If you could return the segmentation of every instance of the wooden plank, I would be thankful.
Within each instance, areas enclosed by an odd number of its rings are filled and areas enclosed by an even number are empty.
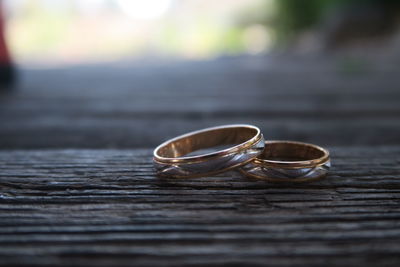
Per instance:
[[[276,139],[291,139],[334,146],[353,145],[400,145],[400,107],[398,103],[400,93],[397,87],[399,77],[395,66],[372,61],[369,70],[359,73],[347,73],[340,70],[340,59],[290,60],[258,57],[250,58],[244,57],[206,62],[180,62],[165,64],[112,64],[49,69],[21,69],[22,79],[13,93],[0,95],[0,149],[25,148],[132,148],[153,147],[167,138],[200,128],[230,123],[252,123],[261,127],[267,138]]]
[[[300,118],[296,116],[284,118],[275,118],[274,115],[257,118],[244,117],[240,115],[236,116],[219,118],[215,116],[176,118],[160,114],[156,120],[156,116],[148,116],[138,117],[134,115],[126,117],[95,118],[49,115],[45,118],[29,116],[31,120],[14,118],[2,123],[4,127],[0,129],[0,145],[1,149],[22,148],[63,148],[68,147],[99,148],[106,147],[117,148],[154,147],[167,139],[190,131],[213,126],[233,123],[249,123],[259,126],[267,139],[282,139],[302,141],[331,146],[338,145],[342,146],[365,145],[396,145],[400,143],[400,123],[398,119],[393,117],[371,119],[348,117],[329,119]]]
[[[367,266],[385,265],[398,266],[400,259],[400,146],[378,146],[374,147],[330,147],[334,166],[326,180],[303,185],[279,185],[247,179],[236,172],[230,172],[219,176],[196,179],[162,179],[154,176],[150,150],[0,150],[0,262],[5,265],[29,264],[66,266],[72,264],[96,266],[111,265],[204,265],[233,264],[290,266],[294,264],[316,266],[324,265]]]

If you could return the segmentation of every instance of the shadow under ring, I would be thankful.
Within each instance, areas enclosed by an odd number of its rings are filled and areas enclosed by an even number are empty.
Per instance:
[[[264,139],[259,128],[251,125],[240,124],[238,125],[227,125],[209,128],[188,133],[169,140],[163,143],[156,148],[153,153],[153,162],[159,176],[179,178],[187,178],[207,176],[217,174],[239,167],[248,163],[261,154],[264,148]],[[222,149],[214,152],[191,156],[189,154],[198,150],[214,148],[221,146],[228,146],[228,148]]]
[[[296,182],[294,183],[313,181],[324,178],[327,174],[331,166],[329,151],[316,145],[306,143],[290,141],[266,141],[264,151],[255,159],[248,164],[240,168],[239,171],[247,177],[261,179],[273,182]]]

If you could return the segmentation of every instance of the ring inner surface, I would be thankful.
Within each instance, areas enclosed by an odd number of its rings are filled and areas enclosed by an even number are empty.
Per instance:
[[[163,147],[159,148],[158,154],[159,156],[169,158],[174,158],[181,157],[198,150],[203,149],[222,146],[231,145],[235,146],[244,143],[249,140],[256,136],[258,132],[256,129],[244,127],[238,127],[234,128],[228,128],[216,129],[197,133],[183,137],[169,143]]]
[[[311,145],[295,143],[285,142],[276,142],[268,143],[265,144],[265,148],[261,156],[263,160],[291,162],[294,161],[303,161],[319,159],[325,155],[323,151]]]

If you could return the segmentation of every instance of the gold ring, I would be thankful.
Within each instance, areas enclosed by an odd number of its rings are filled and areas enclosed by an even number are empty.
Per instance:
[[[239,169],[241,173],[249,177],[267,180],[273,182],[303,182],[317,180],[325,177],[331,165],[329,153],[327,150],[316,145],[299,142],[289,141],[266,141],[264,151],[255,159],[248,164]]]
[[[251,125],[240,125],[229,125],[214,127],[192,132],[182,135],[167,141],[158,146],[154,151],[153,156],[153,162],[158,174],[162,176],[181,178],[198,177],[216,174],[241,166],[251,161],[263,152],[264,144],[264,139],[259,128]],[[227,146],[229,147],[214,152],[197,155],[189,155],[193,152],[214,147]]]

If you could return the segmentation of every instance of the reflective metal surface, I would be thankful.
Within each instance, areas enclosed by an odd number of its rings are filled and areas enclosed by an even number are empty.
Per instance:
[[[268,180],[274,182],[302,182],[316,180],[325,177],[331,165],[328,151],[318,146],[305,143],[289,141],[266,141],[263,153],[254,160],[240,169],[242,173],[249,177]]]
[[[214,127],[189,133],[170,140],[162,144],[155,149],[153,161],[158,174],[162,176],[181,177],[197,177],[220,173],[243,165],[249,162],[262,153],[264,146],[264,140],[260,131],[257,127],[250,125],[228,125],[224,126]],[[208,149],[220,146],[227,146],[229,147],[215,152],[192,156],[186,155],[201,149]]]

